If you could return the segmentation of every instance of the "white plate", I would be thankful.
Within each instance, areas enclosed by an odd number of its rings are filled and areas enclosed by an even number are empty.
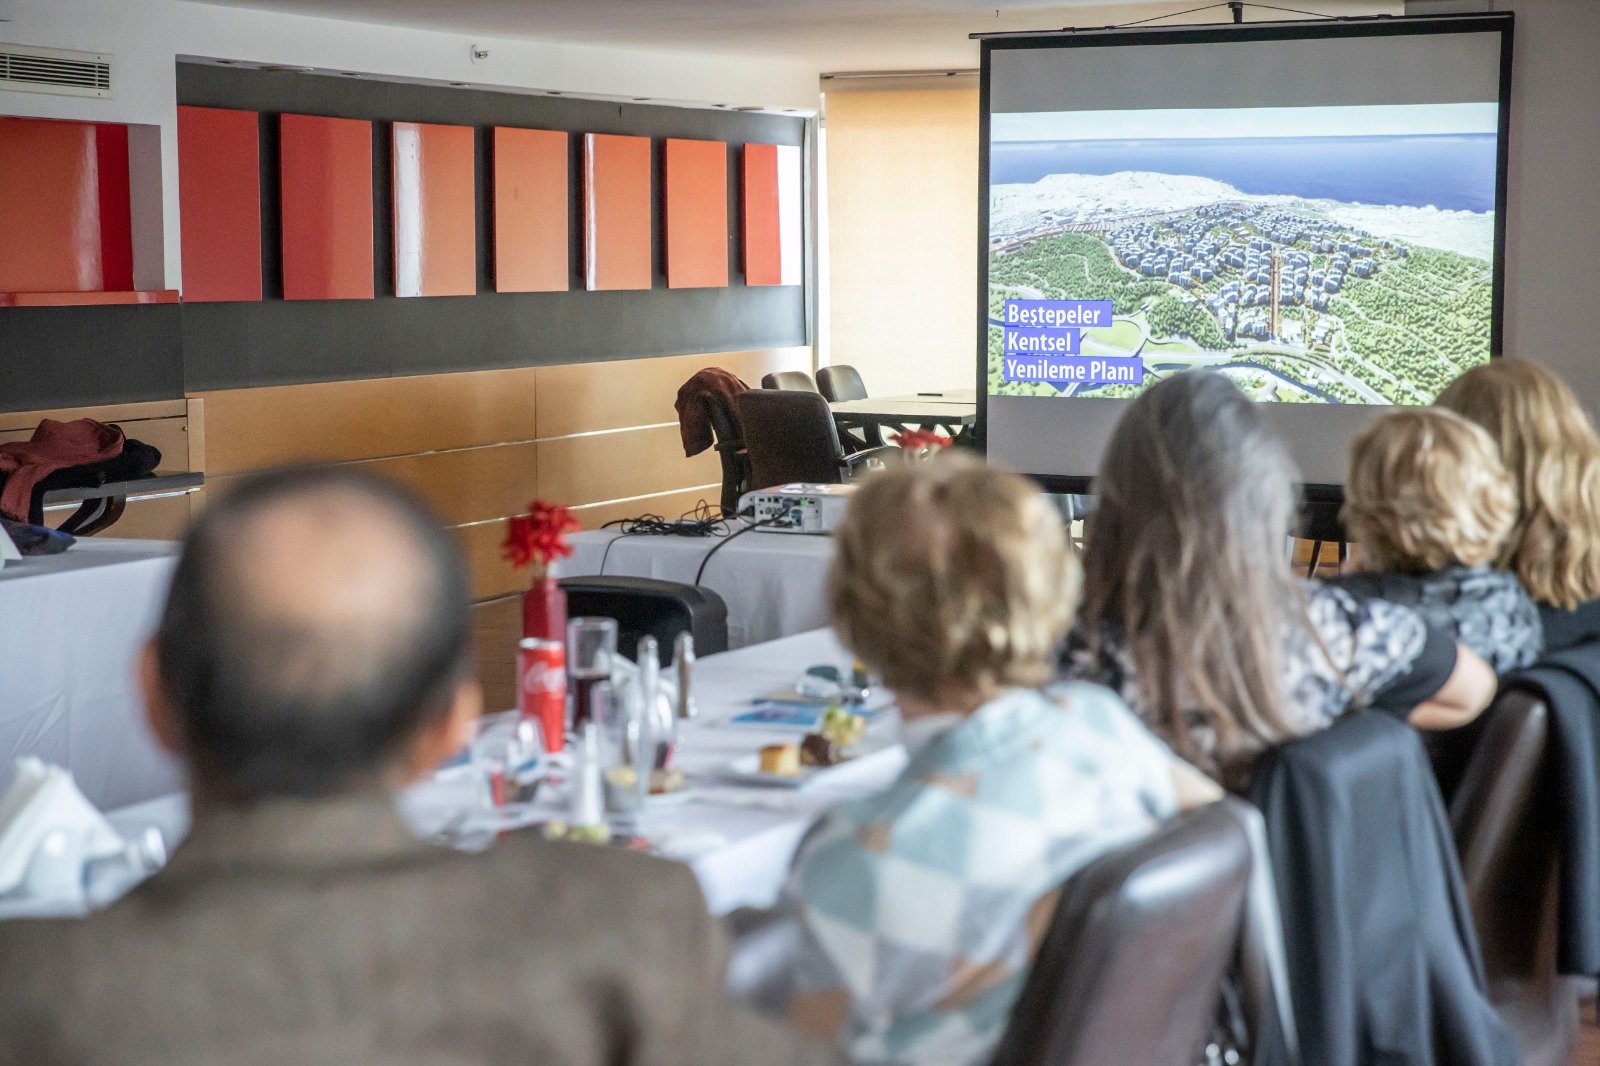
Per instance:
[[[743,784],[782,788],[799,788],[818,780],[830,777],[836,772],[852,768],[861,758],[877,752],[852,751],[851,756],[844,761],[828,767],[801,766],[798,775],[786,775],[763,772],[760,768],[760,753],[754,753],[734,759],[722,768],[720,776],[727,780]]]

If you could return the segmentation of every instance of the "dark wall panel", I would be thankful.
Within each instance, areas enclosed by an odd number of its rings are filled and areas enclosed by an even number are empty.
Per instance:
[[[802,144],[805,122],[799,118],[392,83],[344,77],[179,63],[179,104],[374,120],[374,301],[284,303],[277,254],[279,225],[276,122],[262,122],[264,299],[263,303],[187,305],[181,315],[186,388],[199,390],[352,378],[795,346],[807,343],[805,290],[749,287],[744,284],[738,195],[729,196],[731,286],[725,289],[669,290],[663,271],[660,151],[653,151],[653,289],[627,292],[584,292],[579,234],[580,135],[590,132],[691,138],[743,143]],[[394,298],[391,224],[392,166],[388,123],[396,120],[477,126],[478,294],[470,297]],[[572,178],[569,290],[555,293],[495,293],[493,284],[492,127],[498,125],[568,131]],[[730,193],[739,187],[731,167],[738,147],[730,153]]]
[[[185,390],[180,333],[180,305],[79,306],[0,309],[0,410],[28,410],[180,398]]]

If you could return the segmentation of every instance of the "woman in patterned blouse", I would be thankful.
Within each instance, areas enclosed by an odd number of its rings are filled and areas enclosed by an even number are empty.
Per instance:
[[[951,455],[877,474],[857,490],[837,541],[829,592],[838,635],[896,693],[910,762],[885,793],[830,810],[800,845],[780,903],[794,946],[784,1010],[792,1025],[837,1045],[857,1063],[978,1066],[992,1058],[1064,879],[1099,855],[1145,836],[1174,811],[1216,799],[1216,787],[1172,756],[1108,689],[1083,683],[1050,686],[1054,650],[1067,630],[1080,576],[1059,517],[1027,481],[963,457]]]
[[[1362,600],[1377,598],[1414,607],[1426,621],[1450,634],[1501,673],[1531,665],[1543,649],[1543,627],[1538,609],[1515,572],[1491,567],[1507,544],[1517,513],[1517,494],[1492,438],[1479,426],[1443,408],[1407,408],[1382,416],[1353,442],[1345,488],[1344,516],[1352,539],[1358,546],[1361,571],[1343,576],[1332,582]]]
[[[1379,601],[1360,603],[1341,589],[1293,578],[1285,550],[1295,510],[1296,469],[1255,405],[1221,373],[1194,371],[1169,376],[1132,402],[1111,437],[1095,484],[1096,508],[1087,525],[1083,610],[1068,644],[1068,673],[1110,685],[1175,752],[1230,787],[1242,786],[1257,755],[1272,744],[1325,727],[1352,707],[1373,706],[1401,713],[1423,728],[1451,728],[1471,721],[1492,698],[1496,677],[1482,659],[1427,623],[1412,609]]]

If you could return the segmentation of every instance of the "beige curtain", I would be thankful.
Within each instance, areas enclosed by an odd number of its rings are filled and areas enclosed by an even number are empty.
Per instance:
[[[830,312],[829,362],[856,366],[871,394],[886,395],[975,386],[978,160],[978,92],[974,89],[827,91],[825,103]]]

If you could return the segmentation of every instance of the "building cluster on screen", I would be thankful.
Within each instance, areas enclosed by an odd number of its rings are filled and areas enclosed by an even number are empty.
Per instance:
[[[1220,203],[1201,207],[1181,217],[1128,224],[1109,232],[1107,240],[1121,265],[1142,275],[1201,292],[1201,301],[1215,316],[1227,339],[1279,339],[1283,332],[1282,310],[1294,306],[1325,312],[1350,277],[1371,278],[1380,268],[1379,254],[1405,258],[1410,249],[1341,224],[1277,208],[1245,204]],[[1311,337],[1297,337],[1302,343],[1327,344],[1334,324],[1324,320],[1314,324]]]

